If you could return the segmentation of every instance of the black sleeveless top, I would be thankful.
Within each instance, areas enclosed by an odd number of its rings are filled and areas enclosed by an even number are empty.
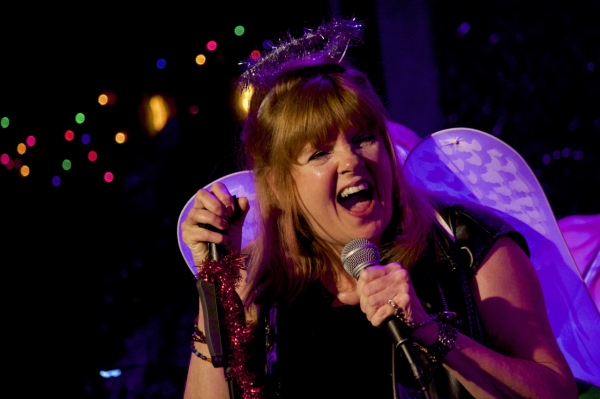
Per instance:
[[[392,356],[393,346],[386,330],[372,326],[358,306],[331,307],[335,296],[318,283],[313,285],[292,303],[273,305],[267,314],[261,314],[266,349],[264,360],[268,398],[345,398],[392,398]],[[410,271],[412,284],[426,311],[432,314],[445,310],[455,311],[462,322],[460,332],[484,344],[484,337],[470,287],[470,283],[477,269],[493,245],[500,237],[510,236],[528,253],[527,245],[523,237],[502,219],[486,209],[469,205],[469,207],[440,200],[437,211],[453,230],[456,242],[440,227],[436,227],[426,252]],[[472,396],[441,366],[437,367],[423,356],[421,360],[426,370],[432,377],[429,391],[432,398],[468,398]],[[400,398],[419,398],[410,373],[397,354],[396,371]]]

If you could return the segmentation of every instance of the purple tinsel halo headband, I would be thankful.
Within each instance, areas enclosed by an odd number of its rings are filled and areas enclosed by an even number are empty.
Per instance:
[[[286,38],[279,40],[277,44],[273,45],[269,52],[257,60],[249,58],[239,63],[245,68],[245,72],[241,75],[238,81],[241,91],[251,85],[257,88],[266,86],[271,78],[281,71],[285,66],[291,62],[299,60],[314,60],[320,58],[328,58],[341,62],[349,46],[353,43],[362,43],[362,39],[364,24],[357,21],[353,18],[348,20],[335,20],[321,25],[316,30],[306,29],[304,35],[299,38],[294,38],[288,33]]]

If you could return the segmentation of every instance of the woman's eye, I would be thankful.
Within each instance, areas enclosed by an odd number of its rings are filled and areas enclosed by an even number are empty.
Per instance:
[[[330,153],[327,151],[317,151],[309,158],[309,162],[311,160],[317,160],[322,158],[328,155]]]
[[[357,144],[363,146],[363,145],[367,145],[373,143],[376,139],[374,135],[370,133],[366,133],[366,134],[357,135],[353,141]]]

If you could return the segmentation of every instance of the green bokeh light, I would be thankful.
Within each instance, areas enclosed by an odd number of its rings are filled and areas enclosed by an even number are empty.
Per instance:
[[[72,164],[70,160],[66,159],[62,162],[62,166],[65,171],[67,171],[71,169]]]
[[[0,121],[0,125],[2,128],[6,128],[8,127],[10,122],[8,117],[3,117]]]
[[[85,120],[85,117],[83,113],[78,113],[75,117],[75,119],[78,124],[82,124]]]
[[[240,25],[235,27],[234,31],[237,36],[241,36],[245,33],[245,29],[244,27]]]

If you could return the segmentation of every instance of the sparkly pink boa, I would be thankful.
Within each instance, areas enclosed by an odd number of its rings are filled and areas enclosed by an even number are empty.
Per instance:
[[[237,252],[225,255],[220,261],[207,260],[199,272],[197,278],[211,283],[215,285],[217,299],[224,310],[223,323],[226,332],[227,352],[226,367],[230,368],[227,377],[234,380],[236,387],[240,390],[243,399],[261,399],[264,394],[264,388],[257,383],[257,376],[246,368],[249,357],[249,349],[253,335],[252,325],[246,320],[244,306],[236,290],[241,281],[241,270],[245,269],[245,257]]]

